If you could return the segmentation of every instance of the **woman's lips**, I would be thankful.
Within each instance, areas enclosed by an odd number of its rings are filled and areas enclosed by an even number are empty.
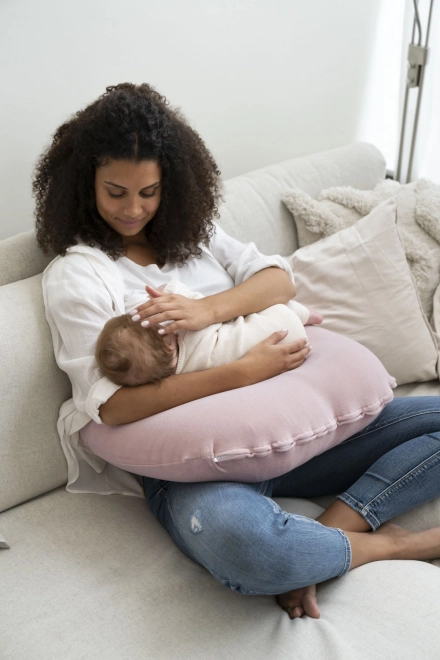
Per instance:
[[[129,226],[134,226],[140,223],[141,221],[142,220],[131,221],[127,221],[117,218],[117,220],[118,220],[124,224],[124,225]]]

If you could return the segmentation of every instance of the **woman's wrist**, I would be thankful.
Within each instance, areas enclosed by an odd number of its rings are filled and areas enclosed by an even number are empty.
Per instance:
[[[216,323],[221,322],[217,320],[218,316],[218,311],[215,304],[215,301],[211,300],[215,297],[213,296],[209,296],[204,298],[199,299],[198,301],[203,307],[205,311],[206,319],[206,323],[203,327],[207,327]]]
[[[270,267],[258,272],[244,282],[221,293],[206,297],[203,301],[211,308],[212,323],[219,323],[226,322],[239,316],[245,316],[249,314],[261,311],[273,305],[286,303],[295,296],[296,289],[288,274],[282,269],[275,267]]]

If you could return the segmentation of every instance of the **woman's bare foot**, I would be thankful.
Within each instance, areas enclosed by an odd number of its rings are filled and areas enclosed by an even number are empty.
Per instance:
[[[352,548],[352,560],[351,569],[364,564],[384,559],[417,560],[426,560],[440,558],[440,527],[433,528],[417,532],[411,532],[391,522],[386,522],[375,531],[365,533],[347,532]],[[306,587],[295,589],[276,596],[277,603],[286,611],[291,619],[299,618],[305,614],[313,618],[319,618],[320,614],[316,597],[316,584]]]
[[[381,525],[376,531],[371,533],[377,534],[381,533],[386,534],[390,536],[403,537],[407,536],[412,533],[408,530],[394,523],[390,522],[386,522]]]
[[[387,522],[380,526],[372,535],[383,534],[393,540],[396,546],[396,555],[392,558],[401,559],[426,560],[440,558],[440,527],[432,528],[418,532],[411,532],[391,522]]]
[[[306,587],[296,589],[276,596],[277,603],[286,611],[291,619],[298,618],[306,614],[312,618],[320,618],[320,612],[317,604],[316,593],[316,585],[311,585]]]

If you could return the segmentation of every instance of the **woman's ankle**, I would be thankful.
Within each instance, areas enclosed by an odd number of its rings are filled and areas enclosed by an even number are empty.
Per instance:
[[[403,559],[405,552],[405,543],[400,539],[391,535],[383,534],[350,532],[349,530],[346,535],[350,543],[352,554],[352,560],[350,570],[362,565],[376,561],[387,560]]]
[[[350,531],[360,533],[371,531],[371,527],[365,519],[360,514],[356,512],[344,502],[337,500],[315,520],[328,527],[332,527],[341,529],[346,532]]]

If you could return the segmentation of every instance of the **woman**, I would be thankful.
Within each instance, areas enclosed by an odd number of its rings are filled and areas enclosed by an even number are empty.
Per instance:
[[[150,384],[134,388],[118,386],[101,377],[93,357],[97,337],[107,319],[125,311],[123,298],[113,306],[102,275],[104,268],[127,292],[144,285],[151,298],[136,310],[133,319],[146,326],[173,319],[163,332],[201,328],[289,301],[295,294],[290,268],[282,258],[261,256],[253,244],[243,245],[213,225],[220,196],[219,170],[203,142],[178,111],[170,109],[166,100],[148,85],[121,84],[113,88],[57,129],[52,144],[39,160],[34,181],[38,243],[44,251],[52,250],[58,255],[43,275],[43,293],[57,361],[72,380],[73,398],[60,409],[59,430],[69,466],[69,491],[139,494],[139,485],[134,477],[89,454],[77,434],[92,420],[109,425],[128,424],[196,399],[264,380],[301,366],[311,350],[304,340],[280,345],[285,332],[274,333],[237,361],[221,368],[169,377],[159,386]],[[255,484],[218,483],[171,483],[143,477],[144,492],[150,507],[184,553],[208,569],[223,584],[242,593],[274,595],[292,619],[304,615],[319,617],[315,584],[339,576],[360,565],[381,559],[406,558],[422,559],[440,557],[440,527],[413,534],[385,521],[440,494],[440,405],[438,397],[401,398],[390,403],[370,425],[350,439],[279,478]],[[341,493],[339,499],[316,520],[283,512],[270,497],[277,496],[311,497],[327,493]],[[174,278],[207,296],[197,300],[161,293],[156,288]]]

